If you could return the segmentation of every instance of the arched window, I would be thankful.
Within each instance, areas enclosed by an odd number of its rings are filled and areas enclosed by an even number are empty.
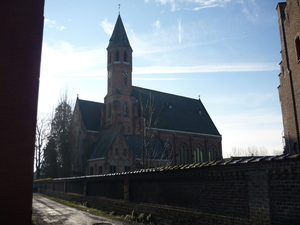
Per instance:
[[[162,159],[167,160],[171,160],[172,156],[172,147],[169,141],[166,141],[164,145],[162,156]]]
[[[203,152],[199,146],[194,152],[194,163],[198,163],[203,161]]]
[[[127,54],[126,50],[124,53],[124,57],[122,58],[124,58],[124,62],[128,62]]]
[[[111,53],[109,53],[109,58],[108,59],[110,65],[111,62]]]
[[[119,51],[116,51],[115,57],[115,61],[119,61]]]
[[[218,160],[217,159],[217,150],[215,146],[214,147],[213,145],[208,153],[208,161]]]
[[[127,116],[127,103],[124,103],[123,106],[123,116]]]
[[[188,156],[188,149],[186,145],[187,144],[182,144],[181,148],[178,151],[178,164],[180,165],[187,164],[189,163]]]

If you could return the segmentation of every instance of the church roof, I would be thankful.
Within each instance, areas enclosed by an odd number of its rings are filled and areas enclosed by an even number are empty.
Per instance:
[[[147,140],[146,139],[146,143],[148,146],[148,159],[165,159],[164,144],[163,146],[162,140],[158,138],[153,138],[155,139]],[[139,159],[142,159],[142,152],[141,150],[143,145],[143,141],[141,136],[131,135],[124,135],[128,145],[129,145],[130,148],[135,157]]]
[[[143,104],[143,108],[146,109],[146,105],[150,103],[152,98],[152,104],[154,109],[154,113],[152,117],[149,114],[149,110],[144,110],[144,114],[140,109],[139,114],[140,117],[143,113],[146,118],[146,122],[152,120],[152,124],[145,125],[154,128],[168,130],[197,133],[221,136],[205,108],[200,99],[199,100],[175,95],[133,86],[132,89],[132,95],[138,100],[138,104]]]
[[[101,111],[103,107],[103,105],[105,104],[96,102],[84,100],[77,98],[77,99],[82,117],[83,122],[86,129],[86,130],[95,131],[99,131],[100,129],[100,125]]]
[[[108,133],[101,136],[100,137],[96,143],[94,144],[91,156],[90,155],[90,159],[93,159],[105,157],[107,154],[119,132],[111,132],[113,133]]]
[[[121,46],[130,48],[132,50],[131,46],[130,45],[129,40],[126,33],[122,20],[120,15],[119,15],[116,22],[112,35],[109,41],[109,44],[107,48],[108,49],[112,47],[114,47]]]

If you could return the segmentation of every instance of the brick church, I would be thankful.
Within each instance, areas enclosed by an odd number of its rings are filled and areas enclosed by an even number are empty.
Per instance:
[[[107,49],[107,92],[103,103],[88,101],[77,98],[71,123],[70,146],[73,152],[73,162],[72,167],[73,175],[88,175],[120,172],[160,166],[171,166],[217,160],[222,158],[222,138],[200,99],[193,99],[138,87],[132,86],[132,49],[120,15],[119,14]]]
[[[280,64],[281,73],[279,74],[280,84],[278,88],[282,112],[284,132],[285,148],[285,153],[299,153],[300,143],[300,87],[300,25],[299,21],[300,17],[300,0],[288,0],[285,2],[279,3],[277,7],[281,44],[281,54],[282,60]]]

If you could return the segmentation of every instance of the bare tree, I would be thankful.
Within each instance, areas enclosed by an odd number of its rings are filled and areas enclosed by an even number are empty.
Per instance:
[[[163,121],[160,121],[160,113],[162,108],[157,109],[157,104],[153,96],[150,91],[149,96],[147,96],[147,100],[143,99],[140,93],[139,100],[139,108],[141,117],[140,122],[139,129],[139,133],[141,137],[141,142],[140,147],[142,155],[141,164],[141,168],[148,168],[152,166],[154,161],[157,161],[159,165],[166,165],[170,160],[171,152],[167,141],[164,143],[160,140],[157,129],[158,125]]]
[[[276,155],[274,156],[279,155],[280,155],[284,154],[284,150],[283,149],[281,150],[273,150],[272,155]]]
[[[264,147],[259,147],[253,146],[251,147],[244,148],[240,147],[233,147],[230,155],[233,156],[264,156],[268,155],[268,150]]]
[[[41,176],[41,172],[42,166],[44,159],[44,149],[48,141],[48,138],[50,130],[50,120],[48,115],[40,115],[37,120],[36,125],[36,131],[35,150],[35,158],[34,156],[35,161],[36,179],[39,179]]]

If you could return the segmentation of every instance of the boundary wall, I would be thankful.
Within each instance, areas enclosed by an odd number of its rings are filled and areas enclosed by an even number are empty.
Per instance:
[[[131,214],[132,210],[138,213],[151,214],[159,224],[283,224],[300,224],[300,154],[291,156],[261,157],[234,159],[172,167],[157,168],[124,173],[111,174],[55,179],[48,181],[35,182],[38,191],[47,195],[67,200],[81,203],[88,202],[89,207],[95,208],[109,212],[113,211],[118,214]]]

